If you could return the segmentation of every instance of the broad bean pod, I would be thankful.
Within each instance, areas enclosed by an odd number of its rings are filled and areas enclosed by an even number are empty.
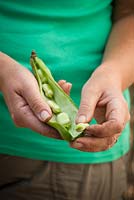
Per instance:
[[[32,51],[30,62],[35,76],[38,82],[40,92],[45,101],[47,102],[51,109],[53,114],[52,118],[47,122],[47,124],[56,129],[60,134],[62,138],[68,141],[71,141],[82,135],[83,132],[89,124],[81,124],[83,123],[77,124],[76,125],[75,120],[78,110],[71,97],[66,94],[54,79],[49,69],[42,60],[38,57],[34,51]]]

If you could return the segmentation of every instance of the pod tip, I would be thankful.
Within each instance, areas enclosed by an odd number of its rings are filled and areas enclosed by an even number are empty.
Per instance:
[[[31,54],[31,58],[35,58],[36,57],[36,53],[35,50],[32,50]]]

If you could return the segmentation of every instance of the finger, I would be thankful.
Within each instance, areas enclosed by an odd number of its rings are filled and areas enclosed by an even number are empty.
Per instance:
[[[89,135],[87,134],[93,135],[100,138],[107,137],[111,136],[115,134],[119,134],[121,131],[122,133],[122,131],[124,127],[119,121],[111,120],[106,122],[105,122],[102,124],[98,124],[92,125],[88,127],[87,128],[85,131],[86,134]]]
[[[73,142],[71,143],[71,147],[75,148],[82,151],[91,152],[97,152],[106,150],[110,148],[114,145],[117,140],[117,138],[113,136],[113,137],[100,138],[94,137],[82,137],[77,139]]]
[[[71,94],[70,93],[70,89],[71,91],[72,84],[67,82],[68,83],[64,83],[62,86],[62,88],[67,95]]]
[[[124,101],[125,100],[114,98],[116,99],[113,99],[107,103],[106,120],[107,121],[101,124],[92,125],[87,128],[86,133],[89,133],[98,137],[102,137],[109,136],[122,132],[126,124],[129,119],[129,114],[128,110],[127,105]]]
[[[14,103],[12,105],[12,111],[11,115],[16,126],[20,127],[24,127],[32,129],[34,131],[46,136],[54,138],[61,138],[57,131],[54,129],[50,127],[46,124],[45,124],[38,119],[34,114],[27,103],[26,102],[21,96],[17,96],[17,97],[18,98],[14,99]]]
[[[106,137],[106,136],[108,137],[112,135],[117,134],[123,131],[124,128],[129,118],[128,115],[128,113],[126,114],[127,111],[124,110],[124,106],[122,104],[123,108],[123,110],[119,105],[118,108],[114,107],[110,108],[111,109],[111,113],[110,110],[108,115],[107,113],[107,121],[101,124],[98,124],[92,125],[88,127],[87,127],[86,131],[87,135],[89,132],[91,136],[92,135],[99,137]]]
[[[68,82],[67,82],[64,80],[60,80],[58,83],[62,89],[63,89],[65,93],[69,95],[71,90],[72,84]]]
[[[98,107],[98,103],[96,109],[95,107],[94,117],[99,125],[100,124],[101,124],[105,122],[106,120],[105,115],[106,111],[106,107],[105,106],[101,107]]]
[[[106,119],[109,120],[113,120],[117,121],[124,126],[124,125],[130,118],[130,116],[127,103],[126,102],[122,96],[119,98],[115,98],[112,100],[107,104]]]
[[[22,91],[22,95],[26,100],[26,101],[30,107],[33,112],[37,117],[40,121],[46,122],[51,118],[52,114],[52,112],[50,108],[46,102],[45,102],[40,93],[39,90],[38,86],[36,82],[33,82],[33,83],[25,85],[25,90]]]
[[[59,80],[58,83],[60,86],[61,88],[63,84],[66,83],[66,80]]]
[[[89,83],[84,86],[82,90],[81,101],[80,105],[76,119],[76,123],[85,123],[90,121],[94,113],[95,108],[100,96],[100,93],[95,90],[93,90],[93,88],[92,83],[90,86],[90,80]]]

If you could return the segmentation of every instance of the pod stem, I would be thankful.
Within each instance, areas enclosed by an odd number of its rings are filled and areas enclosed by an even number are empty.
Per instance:
[[[35,59],[33,58],[37,57],[37,55],[35,51],[36,50],[32,50],[31,54],[31,58]]]

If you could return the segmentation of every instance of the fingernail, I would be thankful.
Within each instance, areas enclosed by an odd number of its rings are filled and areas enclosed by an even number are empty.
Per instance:
[[[85,115],[81,115],[77,117],[77,123],[82,123],[86,122],[86,116]]]
[[[78,148],[78,149],[83,147],[83,144],[79,142],[75,142],[73,145],[74,148]]]
[[[46,121],[49,117],[50,119],[50,114],[45,110],[44,110],[40,113],[40,117],[41,121]]]
[[[71,87],[73,85],[69,82],[67,82],[68,86]]]

